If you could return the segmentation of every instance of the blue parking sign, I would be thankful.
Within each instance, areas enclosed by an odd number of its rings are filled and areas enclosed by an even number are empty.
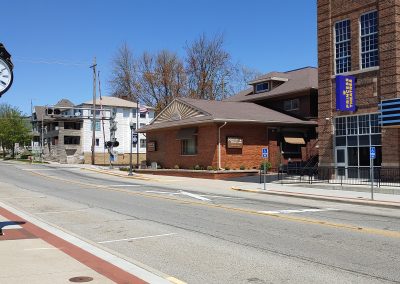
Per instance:
[[[370,157],[371,159],[375,159],[376,157],[376,151],[375,147],[370,147]]]
[[[268,148],[262,148],[262,158],[268,158],[268,153],[269,155],[268,151]]]

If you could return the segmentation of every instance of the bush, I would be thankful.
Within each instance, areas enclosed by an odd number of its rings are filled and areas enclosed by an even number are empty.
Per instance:
[[[214,170],[215,169],[211,166],[207,166],[207,170],[210,171]]]
[[[175,169],[179,169],[180,168],[179,165],[174,165],[173,169],[174,168]]]
[[[230,170],[230,167],[229,166],[225,166],[225,170]]]
[[[200,165],[195,165],[194,168],[194,170],[200,170],[201,169]]]
[[[240,170],[245,170],[247,168],[243,165],[240,165]]]
[[[260,166],[260,170],[264,171],[262,170],[264,170],[264,164],[266,167],[266,171],[270,170],[272,168],[272,164],[269,162],[262,162]]]

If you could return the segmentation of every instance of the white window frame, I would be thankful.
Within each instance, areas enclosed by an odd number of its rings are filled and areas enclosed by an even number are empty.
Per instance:
[[[333,35],[334,39],[333,42],[334,62],[334,74],[342,74],[348,72],[350,72],[352,69],[351,58],[352,57],[351,50],[351,22],[349,18],[334,22],[333,27]],[[343,22],[346,22],[344,21],[349,21],[350,33],[350,38],[344,41],[341,41],[337,42],[336,39],[336,24]],[[350,56],[343,57],[339,58],[337,57],[336,46],[336,45],[342,43],[346,43],[344,42],[349,42],[350,44]],[[337,60],[340,59],[346,58],[348,57],[349,59],[349,70],[344,71],[342,72],[338,72],[337,67]]]
[[[379,66],[379,29],[378,31],[379,25],[379,19],[377,10],[371,10],[373,11],[369,11],[360,15],[359,20],[359,65],[361,70],[366,69],[367,69]],[[362,24],[361,20],[362,16],[364,16],[371,13],[375,13],[376,11],[377,15],[377,29],[376,33],[369,34],[365,35],[362,35],[362,31],[361,24]],[[377,34],[378,36],[378,48],[373,50],[365,51],[367,52],[362,52],[362,38],[365,37],[373,35],[373,34]],[[377,65],[375,65],[367,67],[363,67],[363,63],[362,58],[363,54],[365,54],[376,51],[378,54],[378,61]]]

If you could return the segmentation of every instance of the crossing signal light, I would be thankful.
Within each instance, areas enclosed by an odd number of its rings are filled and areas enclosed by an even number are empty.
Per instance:
[[[119,146],[119,142],[117,141],[109,141],[105,142],[105,148],[110,149],[108,148],[117,147]]]

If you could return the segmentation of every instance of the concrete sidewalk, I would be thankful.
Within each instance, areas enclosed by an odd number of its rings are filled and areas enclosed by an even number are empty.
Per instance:
[[[189,186],[193,189],[200,190],[206,190],[206,188],[210,188],[224,190],[234,190],[259,194],[269,194],[303,198],[318,200],[342,202],[364,205],[379,206],[393,208],[400,208],[400,194],[380,193],[384,190],[378,188],[374,188],[374,200],[371,199],[371,195],[370,188],[355,185],[343,187],[343,189],[339,186],[332,187],[331,185],[324,187],[324,184],[308,186],[303,184],[300,186],[275,183],[266,183],[266,190],[263,189],[265,185],[252,182],[244,182],[224,180],[218,180],[194,178],[145,174],[138,174],[134,173],[133,176],[128,176],[128,173],[117,169],[109,169],[105,167],[82,165],[82,168],[91,171],[139,181],[144,181],[155,184],[168,184],[172,181],[179,181],[180,186]],[[391,191],[389,187],[385,192]],[[322,188],[315,188],[319,186]]]
[[[68,283],[72,282],[109,283],[179,283],[165,275],[159,275],[144,269],[63,231],[7,205],[0,202],[0,225],[3,233],[0,237],[0,249],[1,253],[0,264],[1,270],[0,283]]]

